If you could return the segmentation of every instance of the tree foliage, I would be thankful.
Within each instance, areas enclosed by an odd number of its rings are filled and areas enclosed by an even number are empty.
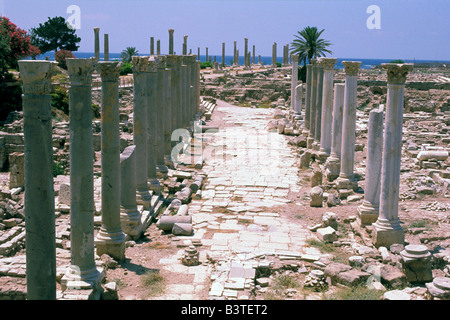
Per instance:
[[[325,29],[318,31],[317,27],[313,27],[307,26],[296,35],[291,45],[291,54],[299,54],[299,63],[302,63],[306,65],[306,62],[316,58],[325,56],[326,53],[332,54],[332,51],[326,48],[332,44],[328,41],[320,38]]]
[[[67,70],[66,59],[69,58],[75,58],[74,54],[70,51],[62,49],[63,50],[56,51],[55,54],[55,60],[58,64],[58,66],[62,68]]]
[[[70,51],[77,51],[79,47],[77,44],[82,40],[75,33],[76,30],[68,26],[64,18],[60,16],[52,18],[49,17],[45,23],[40,23],[38,27],[31,29],[31,42],[35,45],[44,53],[51,51],[57,51],[62,49]]]
[[[17,61],[30,56],[34,56],[40,54],[40,52],[38,48],[32,45],[30,38],[25,30],[19,28],[6,17],[0,17],[0,36],[1,40],[0,49],[0,60],[4,60],[0,63],[12,68],[16,69],[18,66]]]
[[[132,57],[133,56],[138,55],[139,52],[138,51],[135,47],[126,47],[121,53],[121,57],[123,62],[126,63],[131,63]]]

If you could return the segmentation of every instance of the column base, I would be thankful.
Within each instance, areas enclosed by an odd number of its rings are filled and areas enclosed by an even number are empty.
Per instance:
[[[141,205],[145,208],[143,209],[148,209],[150,208],[151,200],[151,196],[149,191],[148,189],[146,190],[137,190],[136,195],[136,203],[139,205]]]
[[[120,218],[122,230],[125,234],[129,236],[133,240],[138,240],[141,236],[143,231],[143,227],[141,219],[142,215],[136,208],[128,209],[121,208]]]
[[[332,156],[334,155],[329,155],[331,156],[327,158],[327,160],[325,164],[325,173],[327,181],[331,182],[335,180],[339,177],[340,171],[340,162],[339,158],[335,157]]]
[[[61,291],[70,290],[86,290],[93,289],[94,291],[99,289],[102,281],[105,276],[104,269],[95,267],[88,269],[84,270],[80,270],[79,266],[70,265],[66,271],[65,275],[61,279]]]
[[[360,225],[363,226],[370,225],[376,222],[378,218],[379,214],[378,206],[375,206],[369,202],[364,200],[362,204],[357,208],[358,216],[360,221]]]
[[[168,166],[167,168],[166,164],[160,164],[159,166],[158,164],[156,168],[157,174],[161,176],[161,178],[166,179],[168,176]]]
[[[358,189],[358,182],[354,175],[350,176],[344,176],[340,175],[336,180],[336,185],[337,189],[351,189],[356,192]]]
[[[398,219],[394,221],[390,221],[385,219],[378,219],[373,225],[372,239],[374,246],[378,248],[378,247],[383,246],[389,248],[393,244],[404,244],[405,237],[405,233],[403,229],[400,225]]]
[[[152,190],[154,195],[159,195],[161,192],[161,185],[158,179],[149,179],[148,183],[148,187],[151,192]]]
[[[329,153],[324,150],[325,149],[320,148],[318,154],[320,164],[321,163],[325,163],[328,158],[330,155]]]
[[[118,261],[123,261],[125,258],[125,234],[121,231],[114,232],[110,232],[106,230],[102,227],[99,232],[95,240],[95,244],[97,251],[97,255],[100,256],[106,254]]]

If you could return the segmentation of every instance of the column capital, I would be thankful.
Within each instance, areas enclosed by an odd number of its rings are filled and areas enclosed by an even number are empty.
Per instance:
[[[175,55],[166,55],[166,58],[167,66],[171,68],[176,67],[178,67],[179,63],[179,56]]]
[[[344,66],[346,75],[355,76],[357,75],[361,62],[359,61],[343,61],[342,63]]]
[[[174,31],[174,29],[169,29],[168,31],[169,33],[173,33]]]
[[[102,81],[105,82],[115,82],[119,81],[121,66],[122,66],[122,62],[118,61],[100,61],[98,65]]]
[[[82,59],[70,58],[66,59],[67,68],[69,76],[70,84],[73,85],[91,85],[92,74],[97,66],[99,62],[94,58]]]
[[[164,69],[166,64],[167,59],[166,56],[158,55],[160,56],[151,56],[150,58],[150,62],[154,61],[155,65],[158,70],[160,69]]]
[[[156,63],[154,60],[150,60],[148,56],[133,56],[132,59],[132,65],[133,73],[150,72],[156,72]]]
[[[316,59],[311,59],[310,62],[312,66],[316,66],[318,64],[318,60]]]
[[[323,57],[322,59],[321,57],[320,64],[323,66],[324,70],[333,70],[337,61],[337,59],[335,58],[329,58]]]
[[[20,76],[23,82],[23,88],[24,94],[33,94],[42,95],[51,93],[51,76],[52,76],[57,63],[44,60],[34,61],[36,60],[19,60],[18,63],[19,64]]]
[[[408,72],[412,71],[414,65],[410,64],[404,64],[386,63],[382,63],[382,68],[387,70],[387,83],[390,84],[405,84]]]
[[[299,55],[300,54],[291,54],[291,56],[294,61],[298,61]]]

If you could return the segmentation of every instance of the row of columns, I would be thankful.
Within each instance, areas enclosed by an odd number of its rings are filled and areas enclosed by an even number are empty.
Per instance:
[[[167,175],[167,163],[171,161],[172,132],[178,128],[190,128],[198,110],[200,98],[199,82],[200,67],[194,55],[179,56],[133,56],[134,96],[134,117],[133,144],[120,153],[119,102],[119,77],[121,61],[100,61],[96,58],[84,59],[67,59],[70,86],[69,91],[70,162],[71,210],[70,218],[71,238],[71,263],[61,281],[61,289],[92,289],[99,285],[103,277],[103,270],[95,265],[95,248],[100,256],[105,253],[120,261],[125,258],[125,233],[134,239],[140,236],[142,229],[140,205],[146,210],[152,210],[151,205],[152,196],[160,197],[161,187],[157,177]],[[52,130],[51,111],[51,77],[54,63],[47,61],[19,60],[19,67],[24,89],[23,100],[25,152],[25,204],[27,248],[27,290],[29,299],[56,299],[56,251],[54,211]],[[101,185],[102,222],[98,233],[94,239],[94,215],[95,211],[94,196],[92,111],[91,84],[94,70],[99,72],[102,80],[101,149],[102,180]]]
[[[307,67],[307,75],[303,134],[308,137],[307,147],[317,151],[317,156],[320,162],[324,164],[328,181],[335,181],[336,189],[358,189],[358,183],[354,170],[356,126],[357,90],[357,76],[361,63],[357,61],[343,61],[346,82],[333,84],[333,75],[336,58],[320,58],[311,60]],[[392,243],[404,243],[404,232],[400,225],[398,217],[398,204],[402,135],[402,122],[406,76],[413,66],[407,64],[396,64],[391,63],[381,65],[387,72],[387,103],[385,115],[382,107],[369,113],[368,145],[365,181],[365,197],[362,205],[358,207],[358,216],[362,225],[374,224],[373,242],[377,246],[388,246]]]

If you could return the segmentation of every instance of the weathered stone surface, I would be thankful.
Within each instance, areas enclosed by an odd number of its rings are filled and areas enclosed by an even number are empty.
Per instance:
[[[323,205],[323,190],[321,187],[317,186],[313,188],[312,188],[310,192],[310,198],[311,198],[310,202],[310,206],[313,207],[322,207]]]
[[[317,229],[317,235],[320,240],[324,242],[331,242],[336,241],[338,237],[336,233],[336,230],[329,226],[326,227]]]

